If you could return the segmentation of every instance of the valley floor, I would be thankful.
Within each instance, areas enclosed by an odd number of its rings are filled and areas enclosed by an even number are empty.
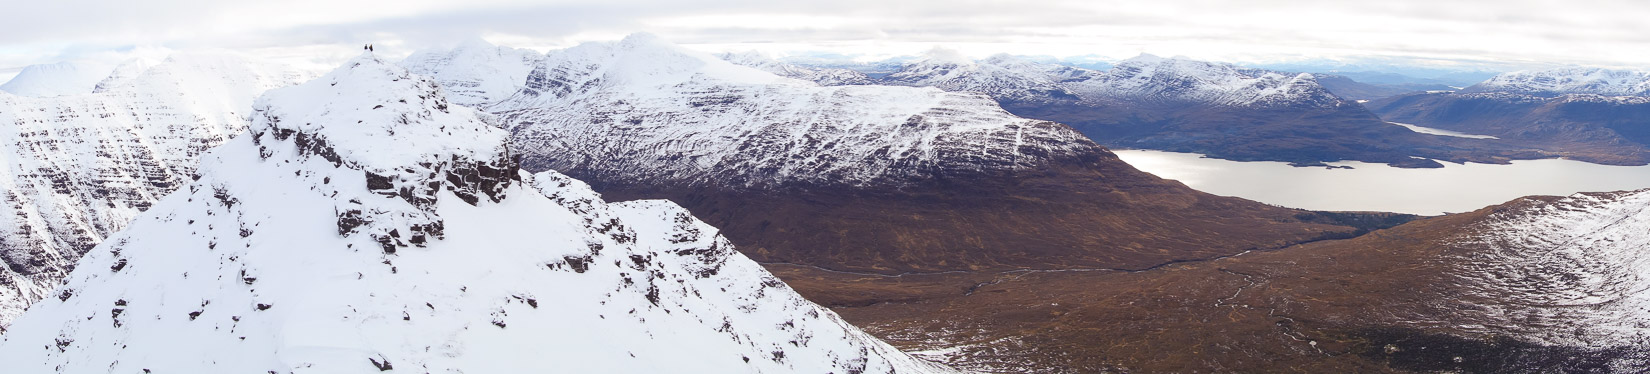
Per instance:
[[[1645,348],[1549,346],[1486,331],[1481,327],[1524,323],[1465,313],[1471,282],[1451,275],[1456,265],[1447,260],[1463,251],[1438,242],[1467,225],[1506,209],[1504,205],[1473,212],[1420,220],[1350,239],[1314,242],[1271,251],[1255,251],[1212,260],[1176,263],[1140,271],[1094,269],[882,274],[856,274],[788,264],[765,264],[768,269],[811,300],[834,309],[852,323],[906,351],[962,368],[990,372],[1068,373],[1127,372],[1612,372],[1646,354]]]

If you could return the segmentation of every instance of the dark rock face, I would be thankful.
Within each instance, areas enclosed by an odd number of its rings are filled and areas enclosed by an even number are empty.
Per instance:
[[[1368,102],[1367,107],[1387,120],[1476,134],[1491,135],[1501,138],[1501,142],[1578,160],[1613,165],[1642,165],[1650,162],[1650,99],[1631,97],[1611,97],[1575,94],[1548,96],[1492,92],[1488,93],[1439,93],[1406,95]]]
[[[372,193],[400,200],[419,210],[422,214],[388,217],[372,214],[360,199],[352,199],[335,209],[339,234],[346,237],[361,232],[364,227],[369,228],[368,234],[389,253],[408,246],[423,246],[430,240],[443,238],[444,224],[434,211],[438,193],[447,190],[469,204],[474,205],[483,201],[498,202],[505,198],[505,190],[521,180],[518,158],[507,154],[492,160],[474,160],[454,154],[445,160],[421,163],[392,170],[362,170],[367,190]],[[265,112],[262,122],[271,125],[250,135],[255,143],[266,152],[271,147],[291,146],[298,150],[298,157],[316,157],[332,163],[336,167],[368,169],[341,157],[324,136],[311,134],[298,130],[278,128],[279,118]],[[373,224],[384,219],[396,222],[390,228]],[[408,233],[403,237],[402,228]]]

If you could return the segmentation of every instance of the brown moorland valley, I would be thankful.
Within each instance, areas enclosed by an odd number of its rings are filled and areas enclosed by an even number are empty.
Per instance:
[[[1518,338],[1519,329],[1565,330],[1564,321],[1506,317],[1534,314],[1545,306],[1522,301],[1554,290],[1534,287],[1520,292],[1486,293],[1474,270],[1497,265],[1471,261],[1492,249],[1466,239],[1486,225],[1572,207],[1556,197],[1529,197],[1471,212],[1419,220],[1352,239],[1319,242],[1211,260],[1173,264],[1146,271],[1021,271],[887,275],[855,274],[788,265],[768,267],[813,300],[834,307],[843,317],[910,351],[937,352],[958,366],[989,371],[1065,373],[1115,372],[1615,372],[1650,359],[1644,344],[1588,348],[1534,343]],[[1585,195],[1610,198],[1628,193]],[[1555,307],[1563,317],[1566,306]]]

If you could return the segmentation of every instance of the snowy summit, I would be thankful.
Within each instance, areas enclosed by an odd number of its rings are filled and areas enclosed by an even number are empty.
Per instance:
[[[1547,70],[1510,72],[1498,75],[1488,80],[1466,89],[1465,92],[1501,92],[1548,96],[1568,94],[1589,94],[1607,96],[1650,96],[1650,72],[1576,67],[1568,67]]]
[[[801,186],[903,186],[959,175],[994,175],[1030,172],[1058,160],[1099,157],[1104,151],[1064,125],[1015,117],[984,95],[925,88],[883,86],[824,86],[738,65],[640,33],[618,42],[588,43],[550,54],[529,77],[526,88],[492,108],[512,126],[515,145],[524,155],[523,166],[533,170],[553,169],[584,176],[600,173],[605,181],[715,186],[736,189],[768,189]]]
[[[607,203],[581,182],[551,172],[529,175],[519,171],[505,141],[508,134],[481,112],[449,103],[434,81],[365,54],[315,81],[267,93],[258,103],[250,131],[208,152],[187,185],[136,218],[131,227],[90,251],[64,285],[13,324],[0,348],[8,372],[292,373],[463,372],[643,372],[890,373],[951,371],[906,355],[847,324],[830,311],[806,301],[680,207],[665,201]]]

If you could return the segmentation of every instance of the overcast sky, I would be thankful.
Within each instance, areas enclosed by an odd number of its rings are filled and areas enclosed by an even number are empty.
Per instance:
[[[0,6],[0,70],[135,48],[228,48],[298,62],[329,64],[356,53],[359,45],[373,41],[383,53],[406,54],[417,48],[455,44],[460,39],[479,36],[496,44],[545,50],[570,46],[582,41],[615,39],[642,30],[688,46],[710,50],[762,50],[781,55],[801,51],[825,51],[872,56],[910,55],[941,45],[977,58],[996,53],[1064,56],[1093,55],[1116,60],[1143,53],[1243,63],[1328,59],[1334,60],[1395,59],[1421,64],[1515,67],[1573,64],[1650,69],[1650,2],[1622,0],[1562,1],[1540,0],[1450,1],[1433,0],[1279,1],[1152,0],[1114,1],[833,0],[812,2],[724,0],[702,1],[654,0],[560,1],[490,0],[297,0],[275,1],[223,0],[55,0],[10,2]]]

